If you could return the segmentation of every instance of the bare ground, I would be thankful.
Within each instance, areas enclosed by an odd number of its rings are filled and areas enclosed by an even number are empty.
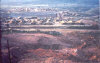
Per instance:
[[[9,63],[7,45],[7,39],[9,42],[11,55],[10,56],[12,63],[99,63],[100,61],[100,45],[99,47],[100,43],[100,37],[99,35],[100,33],[95,31],[61,31],[62,33],[62,35],[58,36],[48,35],[50,34],[36,33],[19,33],[5,34],[1,37],[3,37],[2,40],[2,44],[3,60],[8,59],[7,61],[3,61],[3,63]]]

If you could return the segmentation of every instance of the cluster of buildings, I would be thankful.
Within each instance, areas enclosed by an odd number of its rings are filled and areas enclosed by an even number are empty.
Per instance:
[[[89,20],[84,20],[83,17],[80,16],[80,14],[73,12],[67,11],[69,10],[63,11],[59,11],[56,10],[58,9],[51,9],[49,8],[45,9],[41,9],[33,8],[35,9],[29,8],[20,8],[19,10],[17,9],[11,9],[11,11],[17,12],[15,11],[19,12],[21,11],[25,12],[23,11],[31,12],[29,11],[36,12],[41,12],[41,14],[44,10],[44,12],[47,11],[45,12],[50,11],[56,11],[58,12],[55,13],[55,17],[50,16],[52,17],[45,16],[43,17],[42,18],[37,16],[27,17],[21,17],[23,16],[19,17],[7,17],[6,21],[3,21],[3,25],[8,25],[6,24],[13,25],[84,25],[88,24],[89,25],[94,24],[98,24],[96,22]]]
[[[73,24],[80,25],[84,25],[84,22],[83,24],[80,20],[78,21],[73,21],[69,20],[69,21],[59,19],[58,17],[56,18],[45,18],[47,17],[40,19],[42,18],[36,17],[28,17],[30,18],[26,17],[28,18],[24,17],[18,17],[14,18],[8,18],[8,20],[4,21],[3,24],[5,25],[9,24],[10,25],[71,25],[69,24],[75,25]]]
[[[12,8],[7,11],[12,12],[38,12],[41,11],[39,12],[43,11],[41,12],[50,11],[57,11],[59,9],[55,8]]]

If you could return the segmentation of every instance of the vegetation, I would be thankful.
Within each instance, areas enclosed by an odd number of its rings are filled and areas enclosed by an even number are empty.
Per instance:
[[[41,33],[48,34],[56,36],[62,35],[62,33],[61,32],[53,31],[43,31],[36,29],[38,30],[32,31],[27,31],[15,30],[4,30],[1,32],[6,33]]]
[[[92,26],[71,26],[67,28],[72,29],[91,29],[98,30],[99,28],[99,26],[98,25],[94,25]]]

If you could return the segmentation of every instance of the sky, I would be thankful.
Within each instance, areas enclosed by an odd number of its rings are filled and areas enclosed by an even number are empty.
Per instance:
[[[64,4],[71,5],[99,5],[99,0],[1,0],[1,5],[9,5],[7,6],[12,5],[12,6],[15,5],[17,6],[18,5],[60,5]]]

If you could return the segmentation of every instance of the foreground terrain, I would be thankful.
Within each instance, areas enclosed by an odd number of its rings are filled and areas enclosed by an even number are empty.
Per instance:
[[[95,30],[96,31],[86,30],[77,30],[79,31],[71,30],[65,30],[61,29],[63,30],[56,30],[61,33],[57,35],[54,35],[46,33],[39,33],[41,32],[35,33],[15,33],[3,34],[2,37],[3,37],[2,40],[2,45],[3,59],[6,59],[7,61],[4,60],[3,63],[9,63],[9,61],[10,59],[12,63],[99,63],[100,61],[100,45],[99,47],[100,43],[100,39],[99,41],[100,37],[100,32]],[[8,51],[9,53],[8,46],[10,50],[10,58],[9,55]],[[7,40],[10,43],[8,44],[7,45]]]

